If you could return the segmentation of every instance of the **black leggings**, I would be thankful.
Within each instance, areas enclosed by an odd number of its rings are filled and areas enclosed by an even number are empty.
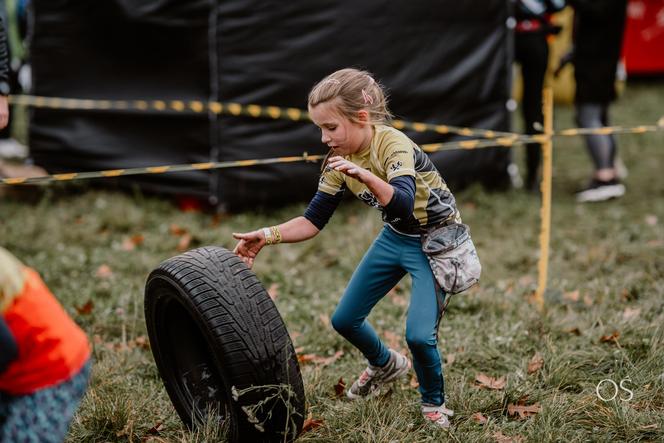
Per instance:
[[[536,134],[542,131],[536,127],[543,125],[542,106],[542,92],[545,75],[547,68],[549,50],[546,35],[542,32],[517,34],[515,41],[515,57],[521,66],[523,81],[523,90],[522,109],[526,134]],[[541,149],[539,143],[529,143],[526,148],[526,187],[531,188],[537,184],[539,166],[541,159]]]
[[[610,135],[588,135],[585,137],[589,153],[594,163],[596,170],[603,169],[613,169],[617,148],[614,136]],[[595,128],[605,126],[609,126],[608,119],[608,104],[592,103],[577,103],[576,107],[577,111],[576,119],[579,127],[588,128]]]

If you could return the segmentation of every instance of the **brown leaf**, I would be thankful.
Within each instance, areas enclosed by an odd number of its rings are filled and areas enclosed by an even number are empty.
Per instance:
[[[301,354],[297,357],[299,362],[303,364],[309,363],[313,363],[322,366],[326,366],[334,362],[340,358],[344,354],[344,350],[338,350],[334,355],[327,357],[320,356],[316,354]]]
[[[529,361],[527,370],[528,374],[532,374],[537,372],[543,367],[544,361],[542,356],[537,352],[536,352],[533,357]]]
[[[565,332],[579,336],[581,335],[581,332],[579,328],[577,327],[572,327],[574,328],[569,328],[565,330]]]
[[[658,218],[657,216],[652,214],[649,214],[645,216],[645,223],[650,226],[656,226],[658,222]]]
[[[570,292],[565,292],[563,295],[563,299],[568,301],[577,302],[578,302],[580,297],[580,293],[579,290],[575,290]]]
[[[136,248],[136,244],[132,242],[130,238],[124,238],[121,247],[122,250],[127,251],[131,251],[135,249]]]
[[[323,425],[325,420],[321,419],[314,419],[310,413],[309,415],[303,424],[301,433],[304,433],[317,428]]]
[[[593,300],[591,296],[587,294],[585,296],[584,294],[583,300],[584,304],[589,307],[593,305]]]
[[[641,308],[631,308],[627,307],[623,312],[622,316],[623,320],[628,321],[634,318],[638,317],[641,311]]]
[[[133,340],[134,345],[137,347],[145,349],[149,349],[150,347],[149,339],[146,336],[142,335],[137,337]]]
[[[269,296],[273,301],[276,300],[279,295],[279,289],[280,285],[277,283],[272,283],[269,287],[267,291]]]
[[[504,435],[501,431],[498,431],[492,434],[492,435],[495,440],[496,443],[520,443],[524,441],[522,436],[508,436]]]
[[[179,226],[175,224],[171,224],[169,230],[170,234],[174,236],[181,236],[189,232],[188,231],[188,230]]]
[[[344,382],[343,378],[340,378],[338,382],[334,385],[334,389],[336,397],[339,398],[343,396],[346,386],[345,382]]]
[[[419,387],[419,383],[416,376],[414,375],[412,375],[409,384],[411,388],[416,389]]]
[[[94,306],[93,302],[89,299],[84,305],[80,306],[74,305],[74,306],[76,310],[79,315],[88,315],[92,313]]]
[[[535,415],[541,411],[541,407],[539,403],[535,403],[531,405],[522,405],[508,404],[508,415],[513,416],[518,415],[520,419],[524,419],[529,417]]]
[[[110,278],[113,274],[113,272],[110,267],[106,264],[102,264],[97,270],[95,275],[99,278],[105,279]]]
[[[177,245],[177,249],[179,252],[183,252],[189,249],[190,244],[192,240],[192,235],[188,233],[184,233],[180,238]]]
[[[494,390],[501,390],[505,388],[506,382],[506,378],[507,377],[503,376],[497,379],[490,377],[482,373],[476,375],[475,381],[477,386],[483,388]]]
[[[448,366],[455,362],[456,356],[454,353],[448,353],[446,356],[446,365]]]
[[[481,425],[483,425],[487,423],[488,421],[487,417],[485,417],[482,413],[478,412],[473,414],[472,413],[471,419],[472,419],[477,423]]]
[[[617,340],[620,335],[621,334],[617,331],[612,331],[614,332],[610,335],[604,335],[600,337],[600,342],[603,343],[617,343]]]
[[[163,422],[157,422],[155,425],[146,432],[149,435],[159,435],[159,433],[164,427],[162,423]]]

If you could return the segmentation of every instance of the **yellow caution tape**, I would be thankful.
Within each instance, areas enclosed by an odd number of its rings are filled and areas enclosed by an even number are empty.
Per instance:
[[[299,156],[292,156],[262,159],[255,159],[220,162],[212,162],[187,164],[156,166],[84,172],[77,172],[56,174],[33,177],[5,178],[0,180],[0,184],[11,185],[44,184],[59,181],[68,181],[84,179],[115,177],[145,174],[157,174],[171,172],[179,172],[195,170],[207,170],[284,163],[301,162],[299,161],[312,162],[322,160],[325,155],[309,155],[306,152]]]

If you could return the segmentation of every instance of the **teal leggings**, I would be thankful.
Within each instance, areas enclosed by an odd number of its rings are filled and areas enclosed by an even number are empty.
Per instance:
[[[406,341],[411,352],[423,403],[438,405],[444,404],[444,384],[441,359],[437,346],[437,330],[445,294],[440,288],[437,294],[433,275],[426,257],[421,249],[420,238],[407,236],[395,232],[392,228],[385,226],[366,253],[353,275],[331,319],[334,329],[361,351],[372,366],[384,366],[389,358],[389,351],[366,319],[372,309],[402,278],[407,272],[412,277],[412,293],[408,311],[406,326]]]

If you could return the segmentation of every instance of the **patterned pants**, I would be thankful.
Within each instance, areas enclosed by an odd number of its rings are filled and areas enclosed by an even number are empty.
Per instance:
[[[91,363],[89,360],[78,373],[71,378],[52,387],[40,390],[28,395],[21,395],[15,396],[0,392],[0,443],[61,443],[64,439],[79,402],[83,396],[86,390],[91,370]]]

